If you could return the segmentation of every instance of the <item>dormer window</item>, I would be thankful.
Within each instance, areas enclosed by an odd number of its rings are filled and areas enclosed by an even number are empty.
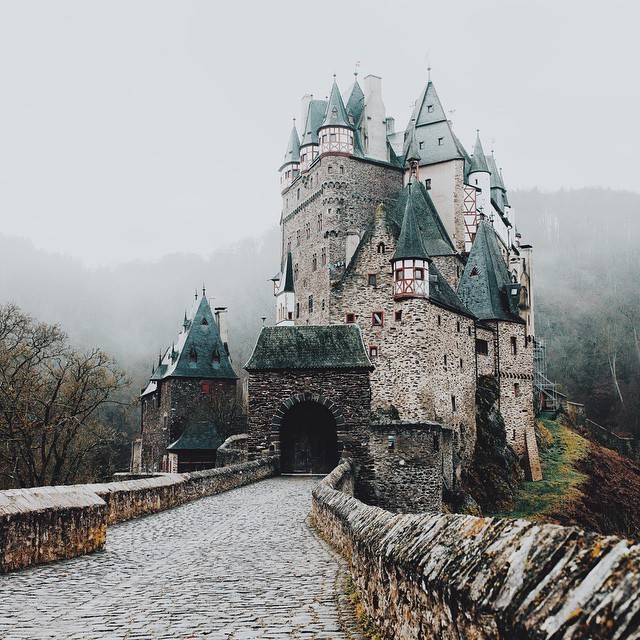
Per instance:
[[[192,363],[196,363],[197,361],[197,353],[194,348],[192,348],[189,354],[189,362]]]
[[[212,361],[215,363],[219,363],[220,361],[220,355],[217,349],[213,351],[212,357]]]
[[[425,142],[421,141],[419,143],[419,149],[421,149],[421,151],[424,147],[424,143]]]
[[[478,276],[479,274],[477,267],[474,266],[472,270],[470,275],[474,277]]]
[[[442,146],[444,142],[444,138],[443,137],[439,137],[438,140],[438,145],[441,146]]]
[[[430,190],[431,188],[431,179],[429,178],[425,180],[425,186],[427,190]]]
[[[427,112],[429,113],[433,113],[434,111],[434,106],[435,105],[431,104],[427,106]]]
[[[204,326],[208,326],[208,322],[206,318],[203,318],[201,322],[201,325]]]

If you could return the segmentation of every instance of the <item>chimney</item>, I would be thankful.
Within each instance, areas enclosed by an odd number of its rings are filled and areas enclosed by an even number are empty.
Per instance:
[[[364,122],[366,144],[365,153],[368,157],[388,161],[387,142],[387,121],[384,104],[382,99],[381,78],[373,75],[369,75],[364,79],[365,111],[366,118]]]
[[[227,308],[225,307],[215,307],[215,318],[219,334],[227,355],[229,355],[228,338],[228,328],[226,316]]]

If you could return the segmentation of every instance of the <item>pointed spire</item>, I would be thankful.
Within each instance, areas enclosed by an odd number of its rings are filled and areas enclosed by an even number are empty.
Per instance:
[[[471,165],[468,173],[479,172],[491,173],[482,146],[479,133],[478,129],[475,143],[473,155],[471,159]]]
[[[202,297],[205,298],[206,298],[206,289],[204,284],[203,282],[202,293]]]
[[[356,69],[354,73],[354,81],[349,93],[346,106],[345,108],[349,119],[353,118],[353,124],[357,124],[363,112],[365,104],[365,97],[361,87],[357,79],[358,73]]]
[[[300,141],[296,126],[296,121],[294,117],[291,133],[284,156],[283,166],[290,163],[300,163]]]
[[[418,144],[416,140],[415,133],[415,128],[412,133],[408,149],[407,148],[406,161],[411,165],[412,160],[418,162],[422,159],[418,151]]]
[[[198,298],[198,291],[196,288],[195,293],[195,299],[197,302]]]
[[[334,76],[334,81],[328,101],[324,119],[320,128],[330,126],[346,127],[347,128],[353,129],[353,125],[350,123],[336,80],[335,73]]]
[[[423,242],[421,233],[418,224],[413,200],[411,196],[411,191],[418,188],[416,184],[411,181],[408,186],[409,192],[409,196],[406,201],[401,230],[399,235],[397,247],[392,260],[396,260],[408,258],[419,259],[431,261]]]

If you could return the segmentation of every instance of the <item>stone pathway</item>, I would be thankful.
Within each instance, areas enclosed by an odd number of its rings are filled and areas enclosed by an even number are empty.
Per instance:
[[[337,607],[339,564],[334,552],[310,529],[306,521],[310,506],[310,492],[317,478],[298,477],[271,479],[201,500],[165,512],[108,528],[106,551],[0,576],[0,636],[1,640],[59,638],[67,640],[102,638],[140,639],[144,638],[234,640],[301,638],[305,639],[351,639],[351,633],[342,629],[341,620],[352,629],[345,606]]]

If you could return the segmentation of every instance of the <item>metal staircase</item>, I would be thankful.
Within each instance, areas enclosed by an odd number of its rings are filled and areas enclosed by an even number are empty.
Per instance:
[[[534,343],[534,382],[535,404],[537,413],[546,412],[556,412],[560,407],[560,399],[556,388],[556,384],[550,381],[547,376],[546,349],[546,342],[544,338],[535,338]]]

